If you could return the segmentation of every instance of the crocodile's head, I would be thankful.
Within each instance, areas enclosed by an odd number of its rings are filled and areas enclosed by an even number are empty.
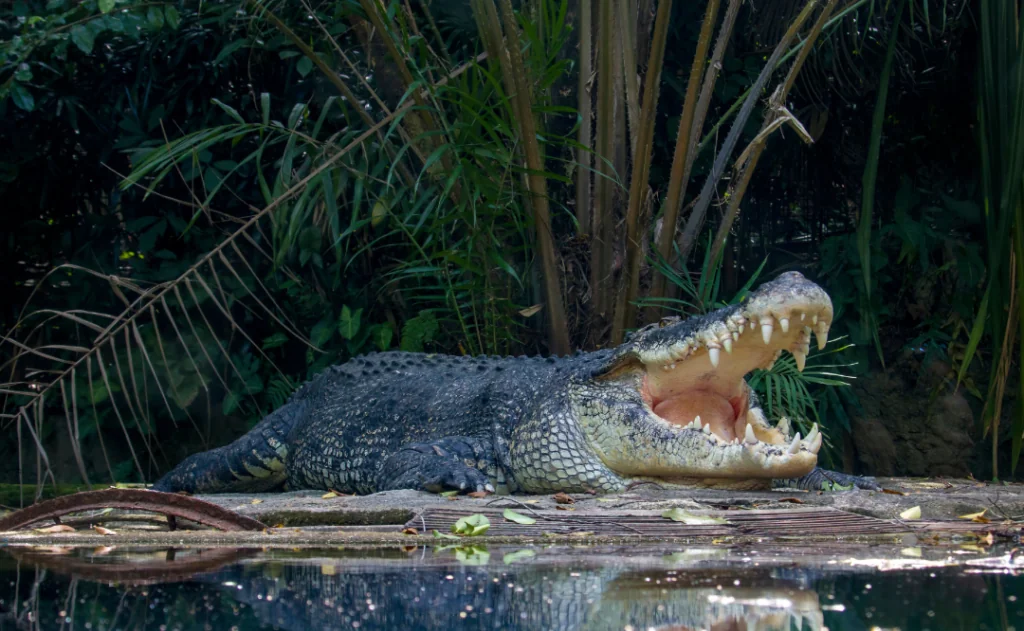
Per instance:
[[[608,469],[625,478],[706,480],[800,477],[814,468],[822,438],[816,427],[804,438],[789,435],[788,422],[770,425],[744,377],[756,368],[769,368],[784,350],[792,354],[802,371],[813,334],[823,349],[833,317],[832,303],[825,291],[799,274],[791,271],[760,287],[739,304],[685,320],[667,319],[639,330],[571,392],[575,415],[591,448]]]

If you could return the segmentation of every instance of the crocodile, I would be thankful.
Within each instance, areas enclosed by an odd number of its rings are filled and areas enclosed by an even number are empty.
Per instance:
[[[872,480],[817,468],[817,456],[824,440],[816,424],[802,437],[785,418],[772,425],[745,378],[753,369],[768,369],[787,350],[803,371],[813,334],[820,349],[825,347],[834,311],[826,291],[797,272],[787,272],[755,289],[737,304],[688,318],[667,318],[634,331],[621,346],[561,357],[469,357],[392,351],[363,356],[327,369],[304,385],[283,405],[232,444],[188,457],[151,487],[159,491],[203,493],[315,489],[361,494],[398,489],[469,492],[528,493],[572,492],[609,493],[652,482],[667,487],[765,488],[773,484],[809,488],[876,488]]]

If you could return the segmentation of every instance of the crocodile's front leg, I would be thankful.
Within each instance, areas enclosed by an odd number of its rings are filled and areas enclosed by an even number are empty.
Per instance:
[[[432,442],[414,443],[405,446],[389,457],[377,475],[377,490],[419,489],[437,493],[447,491],[474,492],[494,492],[495,488],[486,471],[494,467],[493,448],[490,442],[471,437],[447,437]]]
[[[800,478],[784,479],[777,479],[773,481],[773,486],[777,488],[794,488],[812,491],[834,491],[859,489],[870,490],[882,490],[873,477],[851,475],[815,467],[811,472]]]

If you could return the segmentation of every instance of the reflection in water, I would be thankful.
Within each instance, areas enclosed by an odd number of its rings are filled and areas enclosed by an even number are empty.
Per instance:
[[[0,565],[0,629],[317,629],[634,629],[744,631],[892,628],[911,629],[1024,629],[1019,593],[1024,595],[1024,579],[1004,568],[993,571],[960,567],[915,569],[889,572],[826,561],[794,563],[792,557],[758,558],[716,550],[710,556],[670,554],[656,548],[589,549],[554,546],[545,548],[377,549],[315,550],[289,553],[224,550],[193,551],[139,550],[10,549]]]

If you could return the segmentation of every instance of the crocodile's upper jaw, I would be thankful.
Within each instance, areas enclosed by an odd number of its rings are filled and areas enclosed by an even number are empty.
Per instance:
[[[644,330],[617,352],[614,367],[605,377],[636,388],[642,400],[649,431],[625,431],[632,450],[611,449],[602,455],[607,465],[620,474],[666,478],[782,478],[803,476],[815,466],[822,439],[816,427],[802,440],[799,434],[791,438],[788,427],[772,428],[759,408],[750,406],[751,396],[744,376],[756,368],[769,368],[784,350],[792,353],[802,371],[813,333],[820,349],[825,345],[834,310],[826,292],[797,273],[788,273],[761,287],[740,305],[663,327]]]

